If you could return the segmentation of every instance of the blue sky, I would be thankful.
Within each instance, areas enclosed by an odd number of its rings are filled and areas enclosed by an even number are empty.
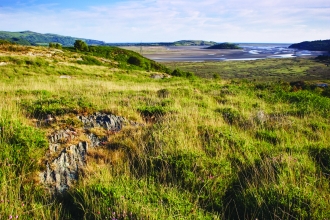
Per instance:
[[[97,0],[90,1],[82,0],[45,1],[41,0],[0,0],[0,30],[11,31],[18,31],[29,30],[42,33],[52,33],[69,36],[87,38],[112,42],[166,42],[191,39],[198,40],[210,40],[218,42],[298,42],[309,40],[330,39],[330,0],[274,0],[270,1],[262,0],[141,0],[134,1],[130,0],[115,1]]]

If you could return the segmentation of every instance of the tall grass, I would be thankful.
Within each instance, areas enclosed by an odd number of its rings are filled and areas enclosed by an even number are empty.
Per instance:
[[[18,53],[14,56],[0,57],[7,64],[0,67],[0,97],[2,101],[0,105],[0,179],[0,219],[7,219],[18,215],[20,219],[238,219],[324,219],[330,218],[329,157],[329,122],[328,111],[329,98],[320,91],[308,90],[296,91],[287,84],[271,83],[263,84],[238,80],[229,81],[174,77],[169,79],[156,80],[149,77],[153,74],[140,69],[126,70],[93,64],[95,57],[88,63],[77,63],[76,57],[83,55],[66,51],[62,54],[49,58],[41,55],[37,58],[29,57]],[[97,111],[110,112],[145,125],[136,127],[127,126],[119,133],[100,132],[107,137],[106,145],[98,148],[90,148],[85,169],[81,173],[80,181],[65,194],[53,197],[39,183],[38,172],[44,169],[43,161],[48,153],[47,134],[53,130],[71,127],[79,128],[80,124],[75,121],[77,113],[87,115]],[[49,113],[58,119],[50,125],[40,126],[39,121],[45,119]],[[28,48],[35,53],[48,52],[44,49]],[[262,66],[270,64],[266,61],[258,63]],[[283,62],[279,60],[273,71]],[[67,74],[72,78],[59,78]]]

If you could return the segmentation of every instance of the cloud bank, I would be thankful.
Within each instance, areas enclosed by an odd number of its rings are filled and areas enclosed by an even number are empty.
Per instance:
[[[132,1],[128,0],[109,3],[95,1],[88,4],[76,1],[81,7],[64,7],[57,3],[42,4],[37,1],[33,4],[7,5],[0,7],[0,30],[15,31],[30,30],[42,33],[51,33],[102,40],[109,42],[146,42],[173,41],[185,39],[194,39],[211,40],[219,42],[298,42],[306,40],[330,39],[330,25],[330,2],[323,0],[308,1],[304,0],[293,0],[289,1],[279,0],[268,1],[236,0],[210,0],[198,1],[176,0],[148,0]]]

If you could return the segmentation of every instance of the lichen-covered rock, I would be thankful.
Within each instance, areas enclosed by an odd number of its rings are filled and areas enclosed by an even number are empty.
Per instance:
[[[88,142],[82,141],[75,145],[71,145],[65,148],[64,144],[66,145],[76,138],[78,136],[74,129],[70,129],[62,130],[53,132],[48,138],[49,140],[49,153],[45,156],[53,159],[46,160],[46,170],[40,173],[40,180],[51,193],[64,193],[79,177],[79,172],[86,166],[88,147],[96,147],[101,146],[103,142],[108,138],[104,137],[99,137],[89,131],[92,128],[102,128],[108,131],[117,132],[121,130],[124,125],[140,126],[139,123],[128,121],[123,117],[110,114],[100,113],[95,113],[88,116],[79,115],[78,118],[83,124],[86,136],[90,141]]]
[[[122,128],[127,122],[127,121],[124,117],[112,115],[112,114],[99,113],[95,113],[95,114],[87,116],[81,116],[83,115],[78,116],[78,119],[84,124],[84,128],[87,129],[98,127],[102,127],[107,130],[110,131],[120,131]]]
[[[101,146],[104,141],[106,141],[107,138],[105,137],[99,137],[96,135],[92,133],[88,133],[90,134],[86,134],[86,135],[90,141],[91,143],[91,147],[96,147]]]
[[[74,181],[78,180],[78,176],[79,172],[86,164],[86,158],[88,147],[88,142],[81,142],[76,145],[71,145],[70,147],[64,148],[61,152],[58,157],[51,161],[46,163],[46,170],[40,174],[40,178],[43,183],[48,187],[51,192],[61,193],[67,190]]]

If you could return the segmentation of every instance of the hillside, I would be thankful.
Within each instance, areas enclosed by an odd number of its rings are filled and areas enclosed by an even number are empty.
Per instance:
[[[293,48],[301,50],[319,51],[326,51],[330,52],[330,40],[319,40],[315,41],[307,41],[290,45],[289,48]]]
[[[106,42],[94,40],[78,38],[53,34],[43,34],[30,31],[14,32],[0,31],[0,39],[2,39],[10,41],[18,44],[25,45],[33,45],[44,44],[48,45],[49,43],[54,42],[62,44],[64,46],[73,46],[75,40],[79,39],[84,40],[87,44],[94,45],[102,45]]]
[[[0,219],[52,219],[56,220],[105,219],[133,220],[140,219],[308,219],[330,219],[330,213],[330,91],[328,86],[330,79],[321,78],[318,71],[329,71],[329,67],[312,59],[275,59],[237,62],[179,63],[166,66],[149,60],[136,53],[113,47],[97,46],[88,48],[88,53],[70,48],[59,49],[5,44],[0,44],[0,165]],[[209,77],[199,78],[190,73],[190,69],[202,72]]]
[[[237,45],[238,44],[228,43],[227,42],[225,43],[218,44],[205,48],[208,49],[243,49]]]

